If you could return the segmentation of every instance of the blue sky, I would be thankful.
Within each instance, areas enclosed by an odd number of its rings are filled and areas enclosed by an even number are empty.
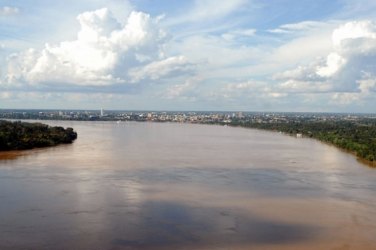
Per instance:
[[[360,0],[314,1],[273,0],[269,1],[245,0],[220,1],[208,0],[177,1],[173,0],[110,0],[53,1],[41,0],[31,1],[1,0],[0,5],[0,108],[106,109],[169,110],[223,110],[266,111],[376,112],[376,2]]]

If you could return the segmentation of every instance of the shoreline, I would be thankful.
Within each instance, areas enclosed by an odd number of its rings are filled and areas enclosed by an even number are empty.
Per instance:
[[[150,120],[143,121],[139,121],[120,121],[125,123],[128,122],[136,122],[145,123],[149,122],[154,123],[175,123],[188,124],[207,125],[211,125],[235,127],[249,129],[253,129],[272,132],[279,133],[293,137],[296,137],[295,133],[290,133],[273,129],[249,126],[237,124],[225,123],[227,124],[221,123],[216,123],[194,122],[185,122],[163,121],[148,121]],[[376,161],[371,161],[361,157],[354,151],[341,147],[329,141],[322,140],[316,137],[312,136],[308,136],[302,132],[302,138],[311,139],[315,140],[320,142],[334,147],[346,153],[354,156],[358,162],[362,163],[362,164],[372,168],[376,168]],[[55,119],[47,120],[43,120],[23,119],[19,120],[15,119],[6,119],[9,121],[37,121],[35,122],[44,121],[68,121],[66,120],[53,120]],[[40,148],[46,148],[44,147],[36,147],[34,148],[23,149],[9,150],[0,150],[0,154],[4,152],[17,151],[24,152],[22,151]],[[116,120],[107,120],[105,121],[98,121],[101,122],[119,122]],[[85,120],[67,120],[69,121],[88,122]],[[61,144],[50,146],[45,147],[55,147]],[[97,121],[91,121],[87,120],[90,122],[99,122]],[[0,161],[2,158],[0,155]]]
[[[354,151],[349,150],[338,146],[333,143],[327,141],[321,140],[319,138],[307,136],[303,133],[301,138],[310,139],[317,141],[336,148],[343,152],[351,155],[355,157],[357,161],[372,168],[376,168],[376,161],[372,161],[365,159],[361,157]],[[238,125],[230,125],[230,124],[226,126],[235,127],[237,127],[250,129],[254,129],[258,130],[267,131],[275,133],[280,133],[288,136],[298,138],[294,134],[281,131],[279,131],[272,129],[260,128],[254,127],[250,127]],[[215,124],[217,125],[224,126],[221,124]]]
[[[36,122],[14,121],[0,120],[0,152],[15,151],[21,151],[34,149],[41,148],[45,148],[57,146],[63,144],[70,144],[74,142],[77,138],[77,133],[70,127],[64,128],[60,126],[51,126],[44,123]]]

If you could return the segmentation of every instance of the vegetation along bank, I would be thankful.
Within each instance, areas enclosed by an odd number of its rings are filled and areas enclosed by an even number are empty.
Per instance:
[[[0,120],[0,151],[16,150],[20,150],[36,148],[55,146],[61,144],[65,144],[72,143],[77,137],[77,133],[71,128],[65,128],[57,126],[55,127],[49,126],[45,124],[39,123],[30,123],[17,121],[15,122]]]

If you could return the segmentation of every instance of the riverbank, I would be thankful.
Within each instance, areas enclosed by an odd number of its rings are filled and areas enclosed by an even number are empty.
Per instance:
[[[327,144],[335,146],[340,149],[357,156],[358,160],[372,167],[376,167],[376,126],[375,121],[371,120],[369,122],[357,123],[347,121],[313,122],[276,123],[230,123],[225,125],[266,130],[280,132],[299,137],[306,137],[316,139]],[[218,123],[222,125],[224,123]]]
[[[133,120],[140,122],[175,122],[224,125],[236,127],[254,128],[259,129],[281,132],[294,136],[305,137],[316,139],[322,142],[327,143],[354,155],[362,162],[370,166],[375,167],[376,161],[376,118],[358,117],[357,119],[349,120],[348,117],[338,117],[326,116],[320,117],[309,115],[311,116],[275,116],[271,118],[267,115],[263,116],[251,116],[249,115],[242,118],[235,118],[224,120],[224,118],[217,120],[212,116],[208,119],[189,121],[175,121],[149,120],[145,119],[141,120]],[[111,117],[104,117],[106,121],[115,121],[119,122],[123,120],[118,120]]]
[[[55,146],[61,144],[67,144],[71,143],[77,139],[77,133],[72,129],[74,128],[53,127],[40,123],[32,123],[16,121],[15,122],[0,120],[0,151],[23,150],[28,149],[48,147]]]

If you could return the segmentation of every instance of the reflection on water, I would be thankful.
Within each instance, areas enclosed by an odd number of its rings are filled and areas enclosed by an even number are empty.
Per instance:
[[[51,122],[52,125],[73,126],[78,132],[79,138],[74,144],[45,149],[26,151],[19,155],[15,152],[0,154],[0,249],[340,249],[376,249],[376,204],[374,195],[376,190],[376,172],[358,163],[353,157],[330,146],[308,139],[299,139],[268,132],[247,129],[185,124],[72,122]]]

